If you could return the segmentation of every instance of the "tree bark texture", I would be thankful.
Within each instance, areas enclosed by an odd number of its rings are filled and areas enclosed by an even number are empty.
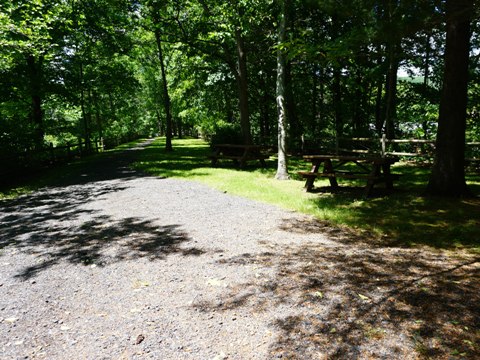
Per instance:
[[[341,70],[338,67],[334,69],[333,77],[333,85],[332,83],[333,91],[333,101],[335,117],[335,125],[336,137],[337,139],[343,136],[343,122],[342,99],[341,76]]]
[[[379,137],[383,136],[382,135],[384,118],[383,120],[383,106],[382,99],[383,91],[384,77],[382,73],[382,76],[378,79],[376,83],[375,106],[375,129]],[[382,47],[378,44],[377,49],[378,56],[377,60],[377,66],[381,66],[383,59],[381,55],[382,51]]]
[[[397,113],[396,109],[397,105],[397,77],[399,62],[397,54],[399,45],[397,44],[387,44],[388,68],[386,78],[385,95],[386,99],[385,110],[385,132],[388,139],[395,139],[395,128],[397,120]]]
[[[238,26],[235,31],[238,60],[238,65],[236,77],[238,86],[239,97],[240,122],[243,138],[245,144],[252,144],[250,119],[249,117],[248,94],[247,64],[247,59],[244,41],[240,28]]]
[[[41,91],[42,85],[42,62],[40,58],[39,62],[32,54],[27,57],[27,62],[29,74],[31,103],[31,117],[34,128],[34,142],[37,149],[43,148],[44,132],[42,101]]]
[[[278,31],[278,43],[279,47],[277,50],[277,69],[276,92],[276,97],[278,117],[278,157],[277,170],[275,178],[281,180],[289,179],[288,170],[286,145],[287,131],[287,110],[285,98],[286,94],[286,56],[280,45],[285,41],[286,31],[288,2],[287,0],[283,0],[281,4],[282,10],[280,16]]]
[[[159,30],[155,28],[155,35],[158,51],[158,56],[160,64],[161,70],[162,80],[164,99],[164,105],[166,116],[166,130],[165,137],[166,135],[166,140],[165,151],[173,151],[172,142],[172,124],[171,107],[171,103],[168,90],[168,86],[165,67],[163,54],[162,47],[161,35]]]
[[[303,130],[302,125],[298,117],[296,105],[295,96],[293,88],[292,63],[287,60],[285,64],[285,100],[287,108],[288,120],[289,132],[288,136],[295,146],[300,141]],[[290,20],[287,14],[288,22]],[[292,144],[292,142],[289,143]]]
[[[261,101],[259,106],[260,114],[259,121],[260,135],[261,143],[264,144],[267,140],[270,134],[269,133],[269,94],[267,85],[268,79],[267,74],[265,73],[260,75],[259,81],[259,85],[262,92],[261,95]]]
[[[86,150],[88,151],[88,145],[90,141],[89,121],[86,108],[85,90],[86,92],[85,86],[83,66],[83,62],[80,62],[80,82],[81,86],[80,91],[80,104],[83,122],[84,137],[86,146]]]
[[[470,192],[466,186],[464,165],[467,95],[469,54],[470,48],[470,18],[473,11],[473,0],[448,0],[446,14],[447,20],[444,79],[439,115],[435,158],[426,193],[430,195],[457,197],[469,196]]]

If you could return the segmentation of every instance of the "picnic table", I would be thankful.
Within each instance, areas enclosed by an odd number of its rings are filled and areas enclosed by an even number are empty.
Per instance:
[[[371,157],[348,155],[304,155],[303,159],[312,163],[310,171],[302,171],[297,173],[306,179],[305,190],[310,192],[313,188],[315,179],[319,177],[325,177],[329,179],[331,188],[338,188],[337,178],[356,179],[362,179],[367,181],[364,194],[367,197],[371,195],[374,185],[381,183],[385,183],[386,188],[392,190],[394,180],[398,179],[399,174],[391,174],[390,166],[399,160],[394,157]],[[346,164],[354,164],[356,168],[352,171],[352,169],[342,170],[341,167]],[[323,169],[319,170],[323,163]]]
[[[241,168],[246,166],[247,161],[252,161],[258,160],[262,167],[266,167],[265,159],[270,157],[262,151],[263,147],[259,145],[250,144],[246,145],[236,144],[212,144],[213,152],[209,157],[211,160],[212,166],[216,165],[219,159],[229,159],[234,161]]]

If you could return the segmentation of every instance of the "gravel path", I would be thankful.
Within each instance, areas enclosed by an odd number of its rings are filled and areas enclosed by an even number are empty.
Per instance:
[[[249,359],[296,358],[300,359],[355,358],[413,359],[418,357],[420,343],[428,350],[449,351],[454,345],[468,356],[479,354],[466,345],[432,344],[440,331],[451,337],[456,325],[450,323],[444,328],[442,314],[451,311],[450,305],[455,304],[461,325],[478,326],[478,259],[470,257],[450,258],[445,254],[398,248],[375,248],[360,241],[352,242],[351,236],[306,217],[271,206],[229,195],[194,182],[146,176],[129,169],[128,164],[142,148],[136,148],[118,156],[111,155],[49,187],[12,201],[0,201],[0,359]],[[448,284],[447,301],[418,298],[422,287],[439,289],[438,274],[443,272],[455,281]],[[434,319],[436,327],[421,333],[427,317]],[[419,330],[418,340],[411,335]]]

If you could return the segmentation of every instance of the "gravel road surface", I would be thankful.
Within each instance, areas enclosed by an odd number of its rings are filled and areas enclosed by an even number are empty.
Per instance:
[[[377,248],[308,217],[218,191],[190,181],[152,177],[132,170],[127,166],[143,148],[138,147],[117,155],[109,155],[62,179],[58,183],[17,199],[0,202],[0,359],[310,359],[345,358],[414,359],[419,357],[418,342],[441,352],[445,344],[431,343],[437,338],[436,327],[422,334],[422,321],[434,319],[438,325],[448,311],[449,298],[436,301],[421,298],[418,283],[430,289],[439,283],[433,274],[447,270],[453,276],[466,281],[449,284],[450,299],[460,314],[468,314],[471,325],[478,324],[478,283],[474,285],[474,278],[465,279],[465,274],[479,274],[478,260],[470,258],[448,258],[444,253],[395,248]],[[419,338],[412,337],[417,329]]]

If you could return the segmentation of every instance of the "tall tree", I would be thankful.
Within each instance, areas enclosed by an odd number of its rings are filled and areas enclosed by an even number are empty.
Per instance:
[[[468,71],[470,44],[470,23],[473,10],[473,0],[446,0],[446,40],[443,90],[441,99],[436,144],[436,152],[433,166],[427,188],[426,194],[456,197],[469,196],[470,192],[466,185],[464,165],[467,98]]]
[[[397,97],[397,75],[400,61],[399,57],[401,40],[399,34],[402,33],[395,28],[399,25],[400,21],[395,15],[399,12],[398,5],[398,1],[394,0],[388,0],[386,5],[385,14],[387,30],[386,55],[387,66],[385,90],[385,132],[388,138],[391,139],[395,138],[395,134]]]
[[[278,119],[278,164],[275,178],[281,180],[289,179],[287,163],[286,136],[287,138],[287,108],[285,99],[286,95],[286,56],[285,51],[282,47],[286,39],[287,18],[289,2],[288,0],[281,0],[281,9],[279,17],[278,30],[277,57],[277,71],[276,92],[276,96]]]
[[[151,19],[158,51],[158,57],[160,65],[162,81],[163,97],[164,106],[166,117],[166,140],[165,151],[173,151],[172,142],[172,125],[171,102],[168,87],[162,43],[161,29],[160,4],[158,1],[152,1],[150,8],[151,12]]]
[[[52,61],[55,53],[59,48],[65,26],[66,6],[58,0],[20,1],[16,0],[4,3],[0,7],[0,44],[2,48],[0,55],[0,63],[4,63],[0,67],[13,66],[20,74],[24,74],[23,79],[16,79],[24,82],[12,87],[15,92],[20,88],[25,87],[25,93],[20,96],[23,103],[29,103],[29,118],[33,132],[33,141],[36,148],[41,148],[43,144],[45,131],[43,103],[45,99],[47,81],[44,76],[45,67]]]

